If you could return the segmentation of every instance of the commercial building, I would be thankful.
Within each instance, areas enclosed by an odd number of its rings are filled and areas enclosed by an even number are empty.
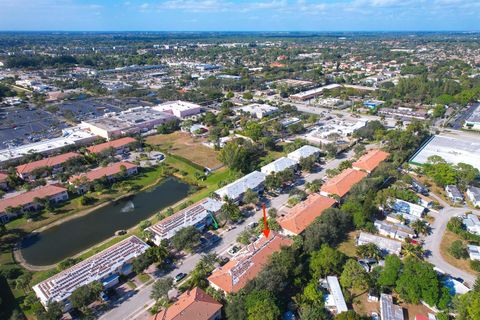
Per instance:
[[[333,206],[336,202],[334,199],[320,195],[316,193],[313,193],[308,196],[306,200],[299,203],[291,208],[285,208],[280,211],[277,218],[277,221],[282,228],[284,233],[288,235],[298,235],[304,231],[315,219],[323,213],[323,211]]]
[[[480,246],[474,245],[467,245],[467,249],[469,254],[470,259],[473,260],[480,260]]]
[[[467,189],[466,193],[471,203],[476,207],[480,207],[480,188],[472,186],[469,186]]]
[[[42,304],[46,306],[51,302],[59,302],[63,304],[67,310],[71,308],[69,298],[75,289],[93,282],[98,281],[102,283],[104,288],[107,289],[118,283],[118,277],[121,275],[129,275],[132,271],[132,267],[131,263],[133,259],[144,253],[149,247],[148,245],[136,236],[132,236],[65,270],[41,282],[33,287],[33,289]]]
[[[356,241],[356,246],[365,245],[371,243],[375,244],[384,254],[391,254],[400,255],[401,251],[401,242],[396,240],[391,239],[364,232],[361,232]]]
[[[311,156],[317,157],[320,155],[321,151],[319,148],[308,145],[304,145],[298,149],[288,154],[287,157],[288,158],[298,162],[304,158],[307,158]]]
[[[404,120],[408,120],[407,121],[416,119],[417,120],[425,120],[428,116],[427,112],[423,111],[414,111],[413,109],[409,108],[405,108],[401,107],[397,108],[387,108],[383,107],[378,109],[377,113],[378,115],[393,118]]]
[[[359,182],[368,175],[367,173],[350,168],[345,170],[336,176],[328,180],[321,188],[321,194],[326,196],[333,195],[339,196],[340,198],[346,195],[350,190],[353,186]]]
[[[480,221],[477,215],[473,214],[469,214],[463,219],[463,223],[467,231],[473,234],[480,235]]]
[[[464,201],[464,199],[463,195],[460,191],[457,186],[453,185],[447,185],[445,188],[447,195],[452,202],[456,203],[460,203]]]
[[[412,157],[409,162],[415,165],[422,165],[427,163],[429,157],[434,155],[439,156],[447,162],[455,165],[460,162],[472,165],[474,167],[480,170],[480,137],[470,133],[458,132],[448,135],[435,135],[424,144]]]
[[[256,192],[260,192],[263,191],[264,183],[266,176],[264,173],[257,171],[253,171],[252,173],[248,174],[241,178],[215,191],[216,196],[220,199],[228,198],[235,201],[241,201],[244,193],[249,189],[250,189]]]
[[[137,140],[133,138],[129,137],[125,137],[118,139],[99,144],[92,146],[88,147],[87,150],[90,154],[91,153],[97,154],[105,151],[111,148],[114,149],[114,150],[116,154],[120,154],[130,150],[130,145],[133,143],[137,142]]]
[[[220,290],[226,293],[236,293],[246,285],[248,281],[253,279],[263,269],[264,265],[268,262],[268,258],[275,252],[280,251],[282,247],[292,245],[294,241],[275,233],[271,232],[268,238],[261,236],[258,240],[253,243],[248,245],[242,249],[226,264],[213,271],[212,275],[208,277],[209,284],[216,290]]]
[[[382,320],[404,320],[403,310],[400,306],[393,304],[393,299],[391,295],[386,294],[382,293],[380,299],[380,315]]]
[[[167,308],[162,310],[158,313],[150,318],[150,320],[193,320],[191,319],[200,320],[218,320],[222,319],[221,308],[222,310],[223,305],[215,300],[201,289],[196,287],[191,290],[187,290],[183,294],[179,296],[178,300]]]
[[[369,151],[358,159],[357,161],[352,164],[352,167],[357,170],[362,170],[368,173],[370,173],[380,165],[384,161],[389,157],[389,153],[383,151],[378,149],[374,149]]]
[[[298,162],[289,158],[285,157],[281,157],[266,165],[262,167],[260,171],[264,174],[268,175],[272,173],[276,173],[281,172],[288,169],[294,169],[298,166]]]
[[[0,222],[6,223],[9,219],[27,211],[34,211],[40,209],[43,205],[36,200],[38,199],[46,199],[53,203],[59,203],[69,199],[67,189],[57,185],[52,184],[37,188],[27,192],[22,193],[6,198],[0,199]]]
[[[291,100],[303,101],[311,99],[316,97],[322,94],[324,90],[330,90],[335,89],[343,87],[342,86],[338,84],[332,84],[328,85],[313,89],[301,92],[290,96]]]
[[[465,120],[464,127],[465,129],[476,130],[476,131],[480,130],[480,104],[476,104],[475,108],[468,118]]]
[[[336,276],[327,276],[326,281],[326,287],[329,293],[325,298],[325,306],[328,310],[334,314],[339,314],[343,312],[347,312],[348,310],[338,279]]]
[[[206,198],[162,220],[156,224],[146,229],[152,233],[152,240],[156,245],[160,245],[161,241],[165,239],[169,239],[175,235],[179,230],[189,226],[193,226],[200,230],[202,230],[211,223],[214,215],[220,211],[223,203],[217,200],[210,198]]]
[[[72,159],[80,156],[80,154],[73,152],[66,153],[36,161],[17,166],[16,169],[17,175],[21,178],[27,180],[33,180],[40,177],[35,176],[35,171],[36,171],[42,168],[46,168],[50,169],[53,174],[63,171],[63,164],[68,161]],[[45,171],[43,176],[47,176]]]
[[[95,134],[109,140],[113,138],[125,135],[149,131],[171,120],[177,119],[175,116],[169,113],[158,111],[149,107],[136,107],[117,113],[113,112],[107,113],[103,116],[95,119],[82,121],[82,125]]]
[[[305,135],[305,139],[311,143],[315,144],[326,143],[338,143],[339,137],[348,140],[356,130],[364,127],[369,121],[364,119],[360,119],[353,121],[343,120],[333,119],[335,120],[321,121],[317,124],[313,130]]]
[[[178,100],[176,101],[172,101],[161,104],[153,107],[152,109],[158,111],[165,112],[173,115],[181,119],[199,114],[201,111],[201,106],[193,103]]]
[[[117,162],[112,164],[105,167],[99,167],[92,170],[88,172],[73,176],[69,180],[69,184],[74,185],[76,189],[79,193],[87,192],[92,182],[101,179],[114,180],[116,175],[120,174],[124,171],[125,175],[128,176],[138,173],[138,168],[135,164],[128,162]]]
[[[20,160],[25,156],[34,153],[46,154],[44,155],[59,153],[64,148],[70,146],[83,146],[92,143],[97,137],[96,135],[79,127],[71,127],[73,128],[64,129],[62,137],[51,139],[7,149],[0,150],[0,165],[4,166],[9,163]]]
[[[383,236],[385,236],[402,241],[408,238],[412,238],[416,237],[415,231],[410,227],[400,223],[391,223],[387,221],[375,220],[374,225],[377,229],[378,233]]]
[[[245,106],[234,109],[237,114],[243,113],[247,113],[252,115],[259,119],[261,119],[278,111],[278,108],[267,104],[252,104]]]

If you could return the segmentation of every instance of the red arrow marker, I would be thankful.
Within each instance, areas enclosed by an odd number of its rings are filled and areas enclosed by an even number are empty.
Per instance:
[[[263,233],[266,238],[268,238],[270,231],[268,227],[266,212],[266,209],[265,204],[262,204],[263,212],[264,228]]]

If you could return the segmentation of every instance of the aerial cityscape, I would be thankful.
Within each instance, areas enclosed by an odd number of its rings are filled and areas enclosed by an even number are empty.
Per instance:
[[[403,1],[380,0],[284,1],[261,2],[235,1],[82,2],[46,0],[42,2],[1,2],[0,30],[0,320],[34,319],[171,320],[475,320],[480,318],[480,32],[475,31],[480,4],[473,0]]]

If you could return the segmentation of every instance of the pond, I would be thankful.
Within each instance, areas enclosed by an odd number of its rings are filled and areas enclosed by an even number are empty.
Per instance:
[[[134,195],[111,203],[88,214],[68,221],[26,238],[22,244],[22,254],[27,263],[38,266],[54,264],[83,251],[98,243],[103,241],[114,235],[116,231],[133,227],[141,221],[148,218],[157,212],[183,199],[188,195],[189,185],[174,178],[168,178],[157,186]]]

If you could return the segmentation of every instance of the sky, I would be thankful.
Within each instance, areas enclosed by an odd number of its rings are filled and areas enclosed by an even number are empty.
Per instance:
[[[89,0],[0,0],[0,30],[57,31],[479,31],[478,18],[480,14],[480,0],[261,0],[257,1],[243,0]]]

